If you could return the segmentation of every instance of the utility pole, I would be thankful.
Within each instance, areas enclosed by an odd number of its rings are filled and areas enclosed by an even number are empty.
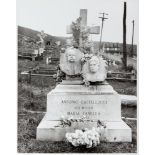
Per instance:
[[[124,2],[124,8],[123,21],[123,63],[125,70],[127,67],[127,55],[126,42],[126,2]]]
[[[134,35],[134,20],[131,22],[133,23],[132,36],[132,41],[131,52],[131,56],[132,58],[134,54],[133,47]]]
[[[102,12],[104,13],[99,13],[103,15],[102,17],[98,17],[102,19],[102,20],[101,33],[99,47],[99,53],[101,49],[102,36],[103,27],[104,21],[105,19],[109,19],[104,16],[109,14]]]

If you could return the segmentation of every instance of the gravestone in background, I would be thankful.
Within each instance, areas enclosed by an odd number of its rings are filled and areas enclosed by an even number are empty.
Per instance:
[[[39,50],[38,48],[39,52],[39,56],[40,55],[44,52],[45,45],[44,38],[48,35],[45,34],[43,30],[38,34],[37,35],[39,38],[40,39],[37,43],[39,46]]]

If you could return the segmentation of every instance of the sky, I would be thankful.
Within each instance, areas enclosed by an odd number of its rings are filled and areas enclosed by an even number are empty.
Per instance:
[[[67,25],[69,25],[78,18],[80,13],[80,9],[88,9],[87,14],[87,26],[101,26],[101,19],[97,17],[101,16],[99,13],[103,12],[108,13],[108,19],[104,21],[102,41],[113,42],[123,42],[123,6],[124,0],[17,0],[17,25],[23,26],[29,28],[40,31],[43,29],[45,33],[55,36],[62,36],[69,37],[70,35],[66,33],[66,29]],[[127,27],[127,43],[131,43],[132,35],[132,20],[135,20],[134,40],[134,44],[138,44],[138,28],[139,28],[138,24],[139,16],[138,18],[139,8],[139,4],[138,0],[125,0],[127,3],[127,17],[126,21]],[[92,40],[99,41],[100,39],[100,34],[98,35],[92,34],[91,37]]]

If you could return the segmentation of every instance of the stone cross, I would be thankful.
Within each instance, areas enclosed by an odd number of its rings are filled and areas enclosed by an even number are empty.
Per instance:
[[[85,27],[89,28],[89,33],[92,34],[99,34],[100,32],[100,26],[91,26],[93,27],[87,26],[87,9],[80,9],[81,24],[81,26],[85,26]],[[68,27],[67,25],[67,34],[72,34],[72,29],[70,24]]]

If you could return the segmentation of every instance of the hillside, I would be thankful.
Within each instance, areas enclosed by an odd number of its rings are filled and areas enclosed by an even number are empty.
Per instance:
[[[33,30],[32,29],[19,26],[18,25],[17,31],[18,29],[18,53],[21,54],[31,54],[35,51],[33,50],[38,50],[39,48],[38,43],[36,43],[40,40],[38,36],[36,35],[40,33],[39,31]],[[64,37],[60,37],[54,36],[47,34],[45,35],[47,35],[44,39],[45,43],[45,47],[50,41],[50,46],[47,47],[51,47],[49,48],[54,49],[58,46],[56,46],[56,42],[59,41],[61,42],[61,45],[64,45],[66,41],[66,38]]]
[[[34,30],[32,30],[32,29],[20,26],[18,26],[18,35],[24,36],[30,38],[35,41],[38,41],[39,39],[40,38],[36,35],[41,32]],[[54,36],[47,34],[47,38],[46,36],[45,41],[46,39],[51,40],[53,40],[53,42],[60,41],[63,43],[65,43],[65,39],[67,38],[63,37],[60,37]]]
[[[21,51],[30,51],[36,49],[38,49],[37,41],[39,41],[39,37],[36,35],[41,32],[34,30],[32,30],[32,29],[20,26],[18,26],[18,49]],[[44,39],[46,45],[49,41],[53,47],[55,43],[55,42],[60,41],[63,46],[66,42],[67,37],[61,37],[53,36],[49,34],[47,34],[47,35]],[[103,44],[105,48],[110,48],[109,52],[112,54],[116,51],[111,50],[115,48],[118,47],[121,54],[122,54],[123,50],[123,44],[121,43],[105,42],[101,43]],[[99,41],[94,41],[94,47],[96,51],[99,47]],[[129,54],[131,50],[131,44],[127,44],[127,53]],[[137,45],[134,45],[134,54],[136,57],[137,53]]]

